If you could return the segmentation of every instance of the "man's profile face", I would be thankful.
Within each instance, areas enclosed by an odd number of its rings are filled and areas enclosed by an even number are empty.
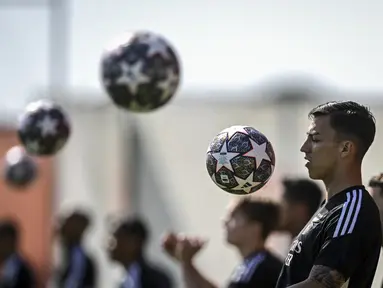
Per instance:
[[[63,221],[59,230],[62,240],[67,244],[74,244],[80,239],[81,239],[83,234],[86,227],[86,225],[83,219],[77,217],[71,216],[73,217],[69,217]]]
[[[301,148],[301,152],[303,152],[307,161],[306,166],[308,170],[310,178],[315,179],[323,179],[330,175],[339,160],[340,154],[339,141],[336,141],[336,133],[330,124],[330,116],[318,116],[320,117],[315,117],[310,125],[307,133],[307,137]]]
[[[117,233],[114,233],[110,235],[107,243],[107,250],[108,254],[111,259],[111,260],[118,261],[118,257],[121,252],[121,242]]]
[[[226,241],[230,244],[237,246],[241,245],[242,242],[252,236],[253,241],[257,241],[258,237],[253,237],[260,229],[256,223],[249,222],[245,215],[234,205],[230,205],[228,210],[227,215],[224,220],[224,224],[226,235]]]
[[[71,225],[70,221],[66,220],[61,223],[61,225],[58,230],[62,241],[67,244],[67,243],[71,242],[71,240],[73,237],[73,225]]]
[[[281,229],[286,231],[291,232],[295,225],[294,225],[296,220],[295,213],[294,213],[296,210],[293,203],[292,202],[287,200],[288,199],[282,199],[281,206]]]
[[[302,230],[309,219],[308,210],[308,206],[303,203],[282,198],[281,205],[281,223],[280,230],[288,232],[294,237]]]
[[[134,260],[134,255],[136,255],[139,248],[138,246],[137,237],[128,234],[121,231],[117,231],[109,237],[107,248],[109,256],[113,261],[123,262],[127,260]]]
[[[7,235],[3,235],[1,236],[0,237],[0,258],[4,258],[9,256],[10,254],[14,252],[15,242],[15,240],[11,237]]]
[[[234,245],[237,245],[241,238],[245,228],[246,228],[246,219],[236,212],[233,212],[228,215],[225,221],[226,237],[227,242]]]

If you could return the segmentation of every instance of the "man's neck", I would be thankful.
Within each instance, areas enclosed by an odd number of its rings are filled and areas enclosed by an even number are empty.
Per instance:
[[[136,256],[127,258],[124,260],[122,260],[120,261],[123,266],[127,268],[133,264],[135,263],[139,263],[143,261],[143,257],[139,255]]]
[[[254,245],[254,243],[251,243],[251,245],[244,245],[241,247],[237,247],[243,259],[251,255],[252,254],[265,250],[265,246],[264,243],[260,243],[259,245]]]
[[[10,253],[1,257],[0,258],[0,266],[4,265],[8,260],[11,256],[15,254],[15,252],[11,252],[13,253]]]
[[[327,179],[323,180],[324,183],[326,188],[326,192],[327,200],[333,196],[346,189],[353,186],[358,186],[362,185],[362,181],[361,172],[360,168],[358,169],[349,169],[348,171],[344,169],[334,175],[331,179]]]
[[[69,243],[65,245],[64,248],[64,249],[66,253],[70,253],[74,250],[73,249],[81,247],[81,244],[79,243]]]

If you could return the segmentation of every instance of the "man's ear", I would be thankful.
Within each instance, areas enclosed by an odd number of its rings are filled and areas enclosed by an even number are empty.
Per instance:
[[[302,219],[307,219],[307,221],[309,220],[311,216],[309,215],[309,211],[308,206],[302,203],[296,203],[298,204],[294,205],[295,213],[300,216],[298,217]]]
[[[356,147],[354,143],[350,141],[342,141],[340,144],[340,149],[341,157],[343,158],[347,157],[352,154],[356,153]]]

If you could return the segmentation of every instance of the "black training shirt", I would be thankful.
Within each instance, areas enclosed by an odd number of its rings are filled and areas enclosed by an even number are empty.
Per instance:
[[[308,278],[311,268],[315,265],[322,265],[336,270],[349,280],[348,288],[369,288],[372,284],[380,253],[382,237],[378,208],[370,195],[363,186],[353,186],[331,197],[315,214],[295,239],[285,260],[276,288],[284,288],[303,281]]]
[[[268,251],[260,251],[262,252],[255,253],[245,258],[243,262],[237,266],[231,276],[228,288],[248,288],[252,287],[263,288],[275,288],[276,283],[282,266],[282,262]]]

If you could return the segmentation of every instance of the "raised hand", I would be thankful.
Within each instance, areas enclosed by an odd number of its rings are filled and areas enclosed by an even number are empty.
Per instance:
[[[177,234],[170,232],[172,233],[168,233],[163,237],[162,246],[164,250],[169,256],[178,261],[182,263],[187,263],[191,262],[194,257],[202,248],[207,241],[199,237],[186,236],[182,234]]]

